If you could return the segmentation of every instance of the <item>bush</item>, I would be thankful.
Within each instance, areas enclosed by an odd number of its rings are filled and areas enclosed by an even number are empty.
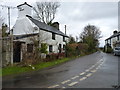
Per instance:
[[[113,51],[114,50],[110,47],[107,47],[106,53],[112,53]]]
[[[47,54],[48,53],[47,48],[47,44],[46,43],[42,43],[41,45],[40,52],[43,53]]]
[[[64,58],[65,57],[65,53],[52,53],[47,55],[45,60],[43,61],[52,61],[58,59]]]
[[[72,44],[67,44],[66,46],[66,50],[67,54],[66,52],[67,56],[67,57],[76,56],[77,54],[76,50],[78,45],[79,44],[74,43]]]

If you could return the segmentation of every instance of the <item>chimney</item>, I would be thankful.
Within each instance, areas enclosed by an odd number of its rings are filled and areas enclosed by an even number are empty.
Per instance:
[[[113,30],[113,35],[118,33],[116,29],[114,32]]]
[[[54,27],[58,30],[59,30],[59,23],[57,22],[55,22],[51,25]]]
[[[28,4],[27,3],[27,2],[24,3],[17,6],[18,10],[18,18],[22,18],[27,16],[26,15],[32,16],[31,15],[32,6]]]

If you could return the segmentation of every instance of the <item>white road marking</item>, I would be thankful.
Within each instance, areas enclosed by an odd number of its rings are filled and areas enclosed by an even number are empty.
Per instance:
[[[72,86],[78,83],[79,82],[73,82],[69,84],[68,85],[68,86]]]
[[[88,77],[89,77],[93,74],[91,73],[90,73],[85,76]]]
[[[63,87],[61,88],[65,88],[67,87]]]
[[[86,72],[82,72],[81,74],[80,72],[80,75],[84,75],[85,73]]]
[[[84,71],[87,72],[90,70],[88,69],[86,70]]]
[[[70,79],[75,79],[79,77],[80,76],[75,76]]]
[[[97,66],[96,70],[99,69]]]
[[[92,67],[88,68],[90,69],[94,68]]]
[[[60,83],[64,84],[68,82],[72,80],[67,80]]]
[[[80,81],[84,80],[88,77],[84,77],[80,79]]]
[[[93,73],[97,71],[98,70],[93,70],[90,72],[94,72]]]
[[[96,67],[94,66],[96,65],[92,65],[92,68]]]
[[[49,87],[47,88],[54,88],[60,86],[58,85],[54,85]]]

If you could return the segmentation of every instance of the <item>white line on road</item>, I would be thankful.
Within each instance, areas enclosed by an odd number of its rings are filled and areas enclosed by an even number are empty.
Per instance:
[[[82,72],[81,74],[80,72],[80,75],[84,75],[85,73],[86,72]]]
[[[64,84],[71,81],[72,80],[67,80],[60,83]]]
[[[83,77],[79,80],[81,81],[86,79],[88,77]]]
[[[92,68],[96,67],[94,66],[96,65],[92,65]]]
[[[87,70],[84,71],[86,72],[91,71],[89,70],[91,69],[87,69]]]
[[[79,77],[80,76],[75,76],[70,79],[75,79]]]
[[[78,83],[79,82],[73,82],[69,84],[68,85],[68,86],[72,86]]]
[[[60,86],[58,85],[54,85],[52,86],[47,87],[49,88],[54,88]]]
[[[88,77],[89,77],[93,74],[91,73],[90,73],[85,76]]]
[[[92,73],[93,71],[93,73],[97,71],[98,70],[91,70]]]

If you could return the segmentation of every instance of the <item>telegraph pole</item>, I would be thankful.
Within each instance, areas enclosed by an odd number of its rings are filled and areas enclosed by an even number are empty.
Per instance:
[[[66,24],[65,26],[65,36],[66,34]]]
[[[11,53],[10,60],[11,64],[13,64],[13,30],[14,29],[10,30],[10,9],[14,9],[18,7],[7,6],[5,5],[0,5],[1,7],[9,9],[8,10],[8,23],[10,36],[10,49]]]
[[[65,50],[65,55],[67,58],[67,51],[66,46],[67,48],[67,41],[65,39],[65,45],[66,43]],[[65,36],[66,34],[66,24],[65,26]]]

